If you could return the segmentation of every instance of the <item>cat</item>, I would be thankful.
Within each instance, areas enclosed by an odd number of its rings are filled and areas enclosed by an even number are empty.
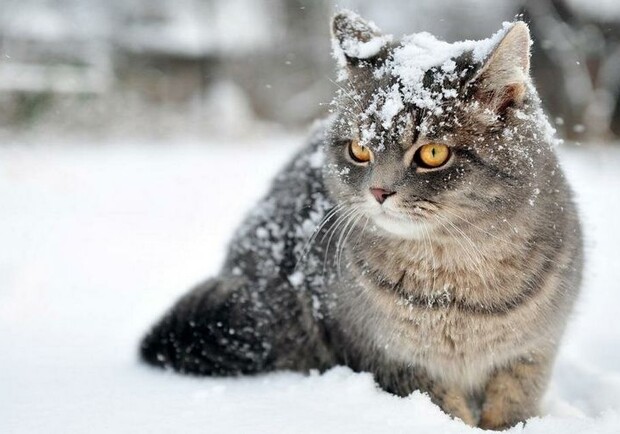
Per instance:
[[[395,40],[351,11],[341,11],[332,19],[332,38],[341,82],[330,117],[317,127],[307,144],[277,176],[270,190],[236,231],[220,274],[199,285],[176,303],[144,338],[139,349],[144,362],[189,374],[227,376],[280,370],[324,370],[344,364],[356,371],[370,371],[383,390],[402,396],[420,389],[447,413],[473,426],[500,430],[538,414],[560,339],[579,291],[583,260],[581,230],[572,196],[554,151],[556,141],[529,75],[530,35],[524,22],[506,23],[498,33],[484,41],[442,42],[423,32]]]

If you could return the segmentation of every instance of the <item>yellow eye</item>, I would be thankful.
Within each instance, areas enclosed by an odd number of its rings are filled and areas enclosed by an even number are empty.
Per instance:
[[[354,139],[349,142],[349,154],[352,159],[356,162],[361,163],[366,163],[370,161],[372,156],[372,153],[368,147],[359,144],[359,140]]]
[[[424,168],[436,168],[445,164],[448,160],[450,156],[450,151],[447,145],[435,143],[430,143],[422,146],[416,151],[415,160],[418,165]]]

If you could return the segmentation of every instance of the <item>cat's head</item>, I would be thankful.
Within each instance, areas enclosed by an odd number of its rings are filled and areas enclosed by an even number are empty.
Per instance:
[[[423,231],[443,226],[463,218],[471,220],[482,214],[510,215],[533,201],[540,190],[536,179],[554,157],[552,152],[553,132],[541,110],[539,99],[529,77],[530,38],[527,25],[523,22],[507,23],[498,33],[484,41],[464,41],[451,44],[438,40],[428,33],[413,34],[395,42],[391,36],[382,34],[375,25],[346,10],[335,16],[332,25],[334,53],[339,65],[340,88],[334,103],[334,119],[330,126],[325,174],[330,193],[338,203],[367,217],[387,233],[397,236],[415,238]]]

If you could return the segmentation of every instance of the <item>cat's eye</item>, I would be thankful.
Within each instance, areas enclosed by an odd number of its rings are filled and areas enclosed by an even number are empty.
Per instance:
[[[429,143],[420,147],[415,153],[414,160],[419,167],[431,169],[440,167],[446,163],[450,156],[450,150],[448,146],[438,143]]]
[[[373,154],[370,149],[366,146],[361,145],[358,140],[354,139],[349,142],[348,151],[351,158],[354,161],[361,164],[370,162]]]

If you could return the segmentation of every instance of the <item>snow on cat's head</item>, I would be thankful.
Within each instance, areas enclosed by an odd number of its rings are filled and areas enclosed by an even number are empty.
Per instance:
[[[330,128],[326,174],[327,184],[334,199],[362,212],[387,233],[401,237],[416,238],[426,231],[435,229],[444,220],[453,221],[455,213],[474,219],[477,213],[492,212],[506,215],[536,199],[539,190],[531,180],[552,156],[553,131],[542,111],[539,99],[529,77],[530,37],[527,25],[523,22],[505,23],[497,33],[485,40],[446,43],[425,32],[405,36],[399,40],[384,34],[372,23],[349,11],[343,11],[335,16],[332,24],[333,50],[338,66],[340,86],[334,101],[335,116]]]

